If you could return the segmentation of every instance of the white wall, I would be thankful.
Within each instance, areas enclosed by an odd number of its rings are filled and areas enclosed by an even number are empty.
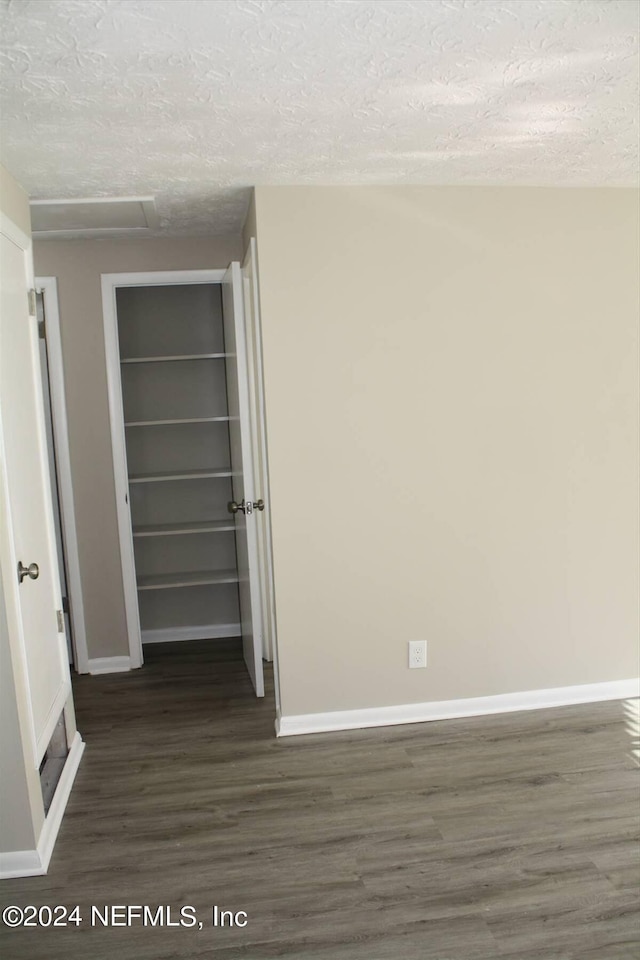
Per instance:
[[[638,195],[625,189],[260,187],[256,194],[282,708],[283,715],[471,697],[628,678],[637,675],[637,439]],[[425,638],[429,644],[429,669],[407,670],[407,640]]]
[[[240,237],[158,240],[135,240],[41,241],[34,244],[35,269],[38,276],[56,276],[58,285],[71,462],[89,658],[125,656],[128,652],[118,535],[108,406],[101,292],[101,274],[108,273],[222,268],[241,255]]]

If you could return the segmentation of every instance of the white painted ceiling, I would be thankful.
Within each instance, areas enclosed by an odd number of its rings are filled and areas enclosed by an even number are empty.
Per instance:
[[[251,184],[496,184],[623,185],[638,183],[638,3],[634,0],[46,0],[0,0],[2,161],[36,199],[154,194],[163,234],[218,234],[238,230],[245,213]]]

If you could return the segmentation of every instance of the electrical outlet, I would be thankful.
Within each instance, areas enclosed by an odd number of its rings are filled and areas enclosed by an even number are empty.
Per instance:
[[[425,668],[427,665],[427,646],[426,641],[409,641],[409,668],[413,669],[418,668]]]

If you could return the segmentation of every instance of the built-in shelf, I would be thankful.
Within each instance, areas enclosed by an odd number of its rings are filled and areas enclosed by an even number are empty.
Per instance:
[[[224,353],[210,353],[206,354],[173,355],[169,356],[155,356],[139,357],[121,358],[121,364],[142,363],[150,363],[184,361],[214,359],[222,359],[230,355]]]
[[[191,572],[182,572],[170,574],[161,574],[137,577],[138,591],[198,586],[203,585],[234,583],[240,582],[237,570],[232,570],[222,570]]]
[[[230,417],[226,416],[215,416],[213,417],[185,418],[177,419],[146,420],[136,421],[125,421],[125,427],[137,427],[156,426],[182,424],[206,423],[213,422],[229,422]]]
[[[231,468],[225,466],[224,468],[191,470],[175,470],[162,472],[139,474],[133,474],[129,476],[129,484],[138,483],[160,482],[178,480],[188,480],[227,477],[231,477],[233,474]]]
[[[183,283],[117,288],[118,334],[128,476],[140,625],[144,643],[240,636],[239,584],[234,533],[237,522],[224,508],[232,496],[232,471],[229,462],[231,432],[225,372],[230,355],[225,348],[221,284]]]
[[[139,525],[133,527],[133,537],[155,537],[175,535],[186,535],[216,533],[235,530],[234,519],[219,521],[203,521],[187,523],[181,523],[150,525]]]

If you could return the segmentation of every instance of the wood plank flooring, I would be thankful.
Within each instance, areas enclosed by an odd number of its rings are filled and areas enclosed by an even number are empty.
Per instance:
[[[639,957],[639,777],[633,751],[637,728],[631,702],[614,702],[525,713],[275,740],[273,696],[255,701],[235,641],[156,645],[146,649],[146,667],[130,674],[75,679],[78,726],[88,743],[47,877],[1,882],[0,905],[80,905],[81,927],[10,930],[0,924],[0,956],[5,960],[168,960],[175,958],[234,960],[634,960]],[[204,928],[146,926],[134,916],[130,926],[91,926],[91,905],[171,906],[174,923],[183,905],[193,905]],[[212,906],[249,915],[245,927],[213,927]]]

